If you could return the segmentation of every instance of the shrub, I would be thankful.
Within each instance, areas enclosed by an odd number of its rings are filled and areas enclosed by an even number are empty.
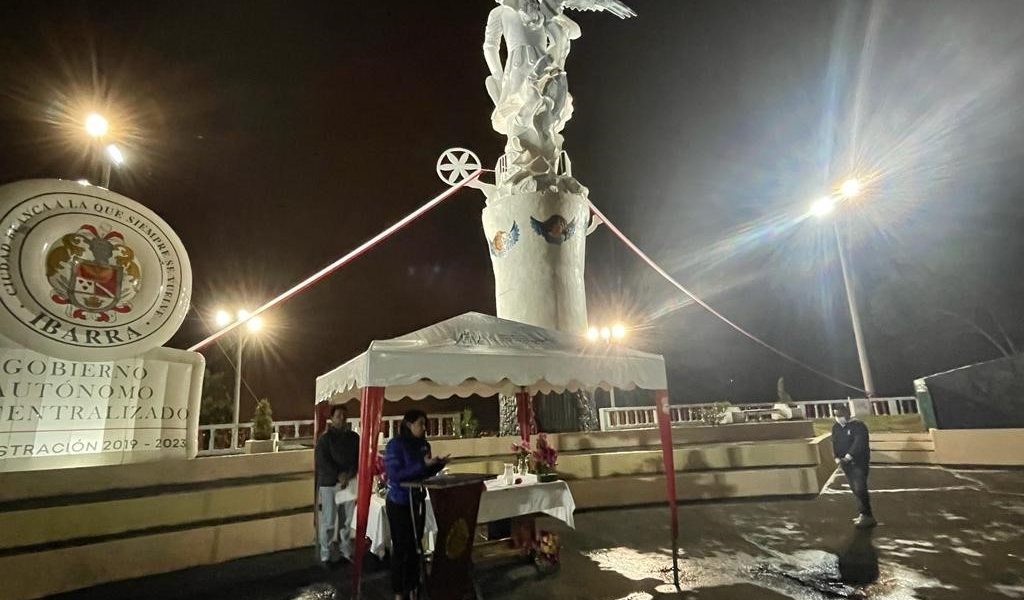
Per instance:
[[[271,439],[273,431],[272,409],[269,399],[260,399],[256,405],[253,421],[253,428],[252,432],[254,440],[267,440]]]
[[[466,408],[461,412],[459,430],[457,433],[458,437],[463,438],[469,438],[478,437],[479,433],[479,422],[474,416],[470,408]]]
[[[701,419],[706,425],[717,426],[721,425],[724,417],[731,405],[729,402],[718,402],[701,409]]]

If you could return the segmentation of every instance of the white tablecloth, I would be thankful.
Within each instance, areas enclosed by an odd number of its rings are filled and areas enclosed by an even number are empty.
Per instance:
[[[559,520],[574,528],[574,518],[575,502],[565,481],[543,483],[529,482],[520,485],[502,486],[495,480],[487,480],[485,491],[481,497],[477,523],[484,523],[541,512]],[[370,551],[377,555],[383,557],[390,542],[390,534],[386,513],[385,499],[375,495],[371,499],[366,535],[371,539]],[[429,496],[426,505],[426,520],[424,533],[427,549],[432,551],[437,530]]]

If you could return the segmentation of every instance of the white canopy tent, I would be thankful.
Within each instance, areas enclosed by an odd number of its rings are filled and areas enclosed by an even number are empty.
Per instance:
[[[590,341],[583,337],[545,329],[474,312],[470,312],[393,339],[372,341],[367,351],[316,379],[316,400],[338,404],[357,398],[364,387],[383,387],[385,400],[396,401],[404,398],[488,396],[526,391],[531,394],[604,388],[665,390],[666,378],[663,357],[614,345]]]
[[[528,441],[532,394],[584,390],[597,388],[644,389],[655,391],[666,475],[674,473],[665,366],[661,356],[478,313],[472,311],[393,339],[373,341],[365,352],[316,379],[316,431],[323,427],[331,406],[359,398],[361,426],[357,497],[354,584],[358,594],[372,479],[371,465],[375,463],[383,400],[485,396],[500,394],[516,395],[521,436]],[[665,477],[672,514],[673,549],[677,536],[675,476]]]

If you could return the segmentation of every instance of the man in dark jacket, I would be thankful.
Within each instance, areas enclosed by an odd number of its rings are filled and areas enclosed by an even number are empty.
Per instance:
[[[339,405],[332,407],[329,425],[317,441],[314,455],[318,505],[318,535],[320,562],[325,564],[339,560],[339,556],[332,552],[332,542],[335,536],[335,524],[338,524],[341,555],[347,557],[351,556],[351,541],[347,525],[352,513],[352,502],[347,502],[339,506],[335,500],[335,495],[338,490],[346,487],[354,477],[358,468],[359,435],[345,429],[346,413],[344,406]]]
[[[832,430],[832,441],[835,461],[842,469],[857,500],[859,515],[854,521],[858,528],[869,528],[878,524],[873,516],[869,498],[868,479],[870,461],[869,432],[865,424],[851,416],[849,408],[843,405],[834,411],[835,421]]]

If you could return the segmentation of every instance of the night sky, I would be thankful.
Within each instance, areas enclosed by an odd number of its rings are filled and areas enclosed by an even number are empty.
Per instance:
[[[564,134],[575,174],[612,220],[685,285],[761,338],[846,381],[861,383],[831,225],[805,217],[810,202],[853,174],[870,181],[863,196],[836,216],[849,248],[877,387],[882,394],[909,394],[913,378],[1024,349],[1024,102],[1024,2],[913,0],[895,2],[631,0],[638,17],[624,22],[606,14],[575,13],[585,35],[574,44],[567,68],[576,111]],[[216,307],[260,304],[359,244],[445,189],[433,171],[440,152],[455,145],[473,149],[492,166],[505,140],[491,130],[481,45],[489,0],[165,2],[3,1],[0,14],[0,183],[35,177],[96,178],[78,123],[90,109],[106,112],[131,164],[113,175],[112,188],[154,209],[178,232],[190,254],[194,277],[193,311],[170,346],[184,348],[207,336]],[[271,397],[277,418],[308,418],[315,377],[364,350],[370,340],[392,337],[467,311],[494,312],[493,279],[480,220],[483,195],[464,191],[377,249],[267,316],[269,332],[245,360],[245,380],[255,395]],[[772,400],[779,375],[796,399],[845,397],[848,391],[766,352],[680,296],[603,229],[588,237],[587,290],[592,323],[624,322],[633,327],[631,345],[666,355],[673,399],[692,402]],[[221,348],[204,351],[213,369],[228,369]],[[252,403],[243,396],[243,419]]]

